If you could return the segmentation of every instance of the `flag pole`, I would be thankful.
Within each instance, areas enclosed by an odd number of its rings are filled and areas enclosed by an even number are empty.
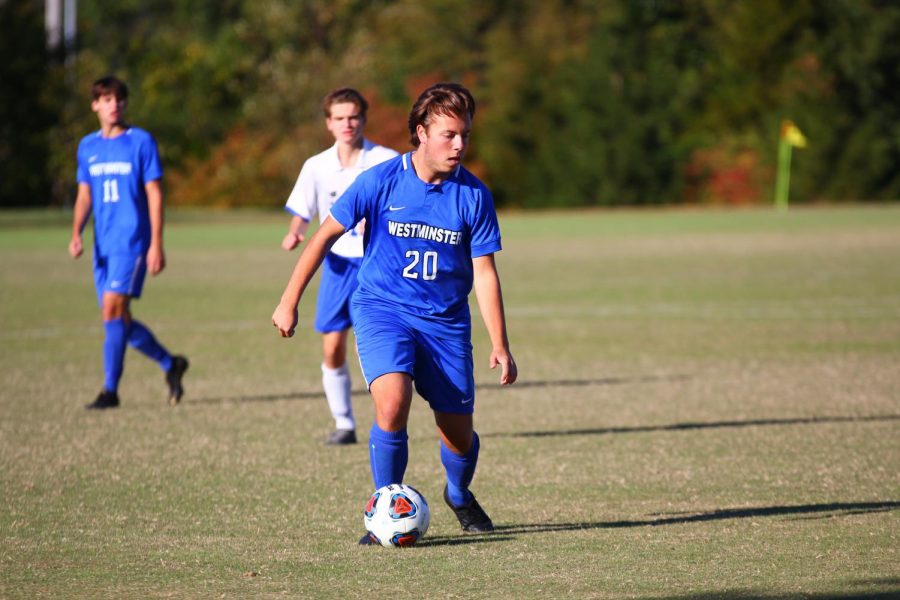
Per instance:
[[[787,210],[789,201],[790,169],[792,150],[792,145],[783,135],[779,140],[778,156],[776,180],[775,201],[775,206],[780,210]]]

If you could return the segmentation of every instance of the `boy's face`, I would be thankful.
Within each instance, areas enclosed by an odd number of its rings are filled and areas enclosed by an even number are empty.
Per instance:
[[[124,118],[124,114],[127,104],[127,100],[118,98],[113,94],[104,94],[92,102],[91,106],[92,110],[96,113],[100,122],[101,126],[112,126],[120,124]]]
[[[326,118],[326,126],[338,143],[345,143],[354,144],[362,138],[365,122],[365,120],[360,113],[359,107],[354,103],[336,103],[331,105],[330,110],[330,116]]]
[[[450,173],[460,164],[468,145],[471,128],[471,120],[467,115],[464,119],[453,115],[438,114],[434,117],[428,127],[421,125],[416,129],[420,143],[419,148],[427,165],[434,171],[438,173]]]

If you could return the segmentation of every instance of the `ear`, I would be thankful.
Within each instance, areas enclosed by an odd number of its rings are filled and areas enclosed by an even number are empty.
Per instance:
[[[424,125],[420,124],[416,128],[417,136],[419,140],[420,144],[427,142],[427,129]]]
[[[91,110],[96,114],[99,110],[99,100],[92,100],[91,105]]]

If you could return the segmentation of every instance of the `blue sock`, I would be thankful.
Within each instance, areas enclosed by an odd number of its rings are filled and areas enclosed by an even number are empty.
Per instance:
[[[458,455],[453,452],[441,441],[440,446],[441,461],[445,469],[447,477],[447,490],[450,501],[456,506],[460,506],[469,502],[474,497],[468,489],[474,476],[478,458],[480,443],[477,433],[473,433],[473,438],[471,447],[465,455]]]
[[[396,432],[386,432],[379,428],[377,423],[373,423],[370,433],[369,444],[370,463],[375,489],[394,483],[402,483],[408,461],[408,437],[406,428]]]
[[[123,319],[116,319],[104,322],[105,338],[103,346],[105,389],[113,392],[117,391],[118,384],[123,371],[128,327]]]
[[[172,365],[172,358],[169,352],[156,339],[153,334],[147,327],[137,320],[133,320],[132,324],[128,337],[128,342],[131,346],[159,364],[163,371],[168,371]]]

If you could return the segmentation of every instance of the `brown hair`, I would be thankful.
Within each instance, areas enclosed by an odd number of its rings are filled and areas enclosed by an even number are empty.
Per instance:
[[[420,143],[417,134],[417,127],[421,125],[427,128],[436,115],[454,116],[461,119],[467,116],[471,120],[475,113],[475,101],[469,90],[460,84],[452,83],[438,83],[425,90],[414,103],[408,119],[408,127],[410,135],[410,143],[418,149]]]
[[[361,116],[365,119],[368,107],[368,103],[359,91],[351,88],[339,88],[327,94],[323,100],[322,106],[324,113],[327,118],[331,118],[331,105],[339,103],[351,103],[356,105],[359,110]]]
[[[100,78],[93,83],[91,90],[93,100],[97,100],[101,97],[108,94],[114,95],[117,100],[127,100],[128,96],[128,89],[125,83],[112,75]]]

